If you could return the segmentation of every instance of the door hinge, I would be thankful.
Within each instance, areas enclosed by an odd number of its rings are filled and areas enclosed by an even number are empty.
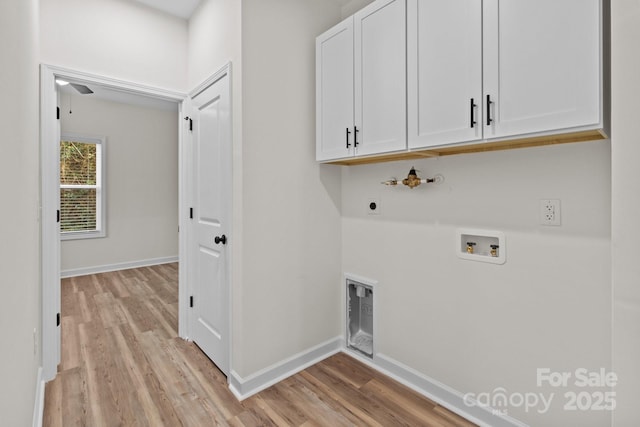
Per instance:
[[[192,296],[190,296],[190,300],[189,305],[190,303],[190,308],[193,308],[194,301],[194,297]]]
[[[57,108],[56,115],[57,120],[60,120],[60,107],[55,107]]]
[[[191,206],[190,210],[190,214],[188,215],[190,215],[190,219],[193,219],[193,209]]]
[[[184,120],[188,121],[189,125],[189,131],[193,131],[193,120],[189,117],[185,117]]]
[[[59,223],[61,218],[61,214],[59,208],[57,211],[56,218],[56,222]]]
[[[61,315],[62,314],[58,313],[56,315],[56,326],[60,326],[61,320]]]

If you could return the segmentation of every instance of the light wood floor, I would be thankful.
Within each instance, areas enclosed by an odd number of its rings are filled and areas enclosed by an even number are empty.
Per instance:
[[[62,359],[56,379],[46,385],[44,427],[92,426],[210,426],[219,425],[242,426],[340,426],[344,425],[405,426],[471,426],[474,425],[344,354],[338,354],[303,371],[242,402],[238,402],[228,389],[225,377],[196,346],[177,337],[177,263],[66,279],[62,283]]]

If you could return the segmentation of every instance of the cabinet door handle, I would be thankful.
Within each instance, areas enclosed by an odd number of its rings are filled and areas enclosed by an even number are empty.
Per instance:
[[[348,127],[346,129],[346,148],[349,149],[351,145],[349,142],[349,136],[351,133]]]
[[[354,126],[354,147],[357,147],[359,144],[358,139],[358,135],[359,129],[358,131],[357,126]]]
[[[491,104],[493,104],[493,103],[490,98],[490,95],[486,95],[486,108],[487,120],[486,125],[489,126],[492,124],[490,123],[494,120],[491,118]]]
[[[475,119],[475,109],[477,106],[474,102],[474,98],[471,98],[470,101],[470,127],[473,128],[474,128],[475,124],[477,123]]]

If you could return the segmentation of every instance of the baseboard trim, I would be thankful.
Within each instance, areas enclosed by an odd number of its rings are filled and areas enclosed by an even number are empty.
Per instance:
[[[33,427],[42,427],[43,423],[44,408],[45,386],[45,382],[43,378],[43,368],[39,366],[37,377],[33,417],[32,424]]]
[[[482,427],[529,427],[518,420],[483,406],[470,406],[465,403],[464,394],[401,363],[388,356],[379,353],[375,355],[373,360],[367,358],[346,348],[342,351],[386,375],[453,412]]]
[[[344,346],[343,337],[336,337],[284,360],[259,371],[243,379],[239,374],[232,370],[229,379],[229,388],[239,401],[243,400],[321,361],[341,351]]]
[[[135,261],[112,264],[65,270],[61,271],[61,278],[66,278],[115,271],[149,266],[169,263],[178,262],[178,256],[167,257],[157,258]]]

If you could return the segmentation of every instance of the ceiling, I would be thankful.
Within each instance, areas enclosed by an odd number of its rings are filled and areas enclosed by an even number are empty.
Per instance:
[[[133,0],[135,1],[184,19],[189,19],[202,0]],[[352,0],[327,0],[342,6],[344,6]]]
[[[175,16],[185,19],[189,19],[197,7],[201,2],[201,0],[134,0],[150,7],[163,11]]]

